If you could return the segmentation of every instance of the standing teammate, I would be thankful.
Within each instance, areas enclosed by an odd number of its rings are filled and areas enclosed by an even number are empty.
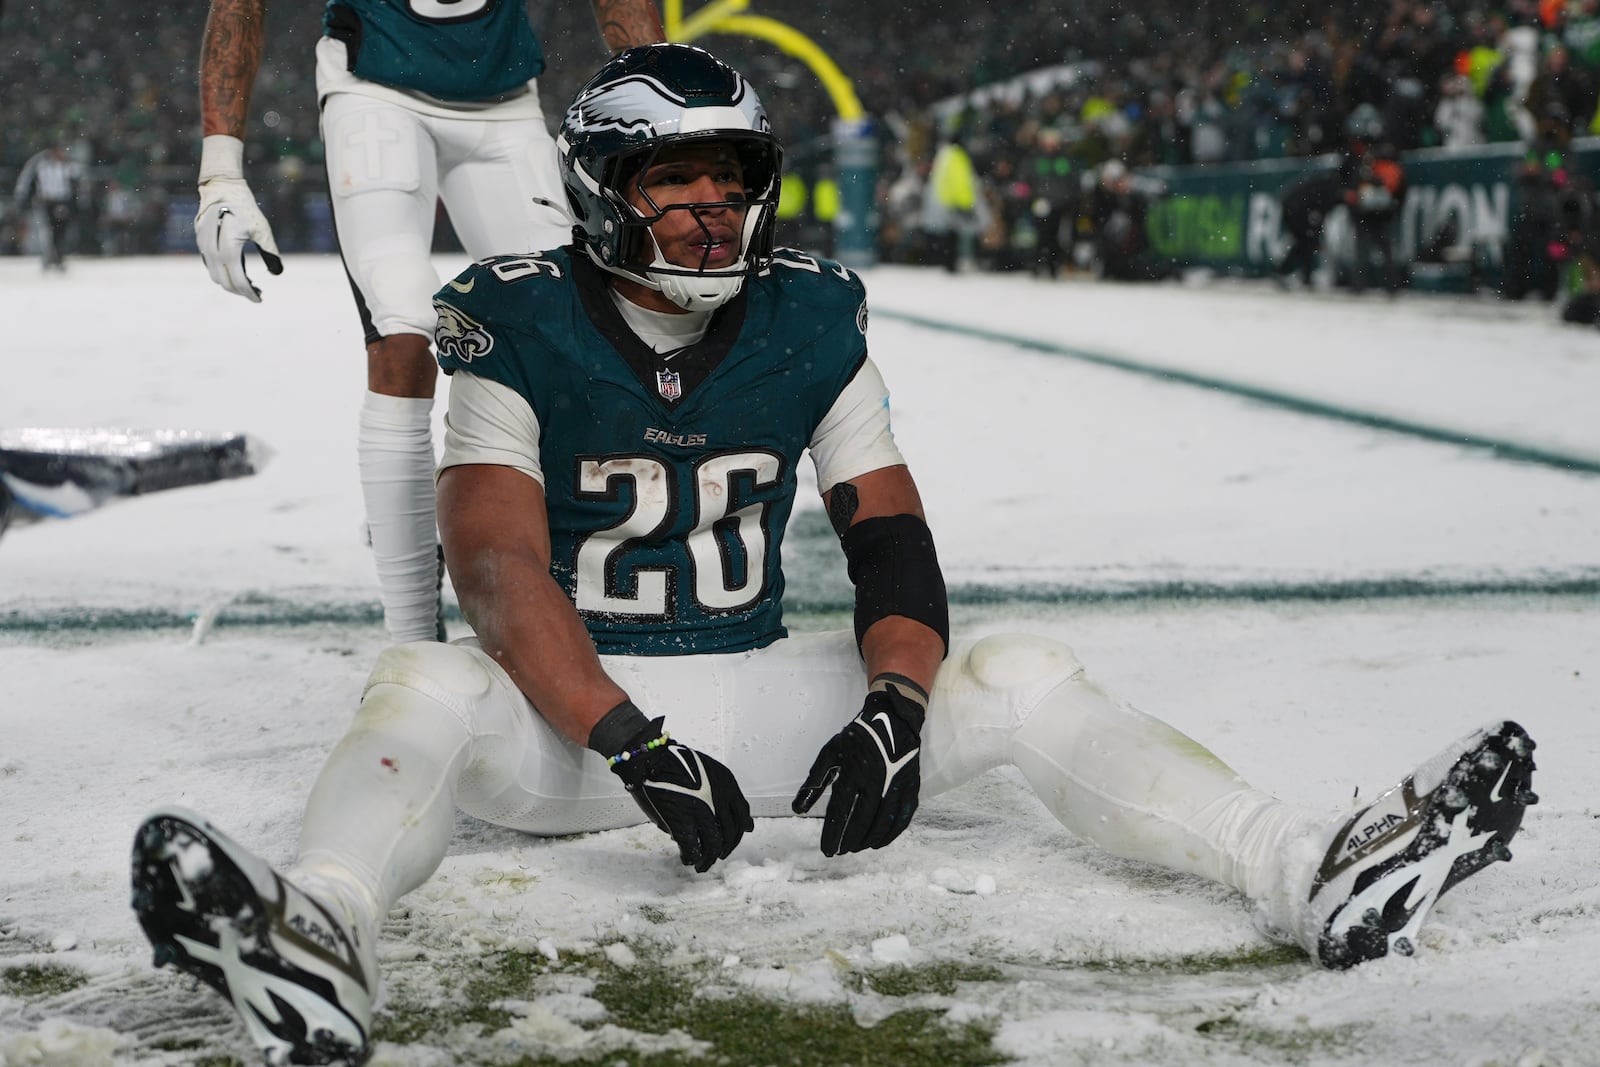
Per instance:
[[[863,285],[843,266],[770,244],[782,154],[750,85],[701,49],[664,44],[623,52],[582,89],[562,124],[562,174],[579,224],[571,247],[480,262],[440,290],[438,350],[451,379],[439,521],[452,576],[476,638],[392,647],[379,657],[353,724],[320,773],[307,806],[296,864],[282,877],[197,815],[173,808],[150,816],[134,838],[133,905],[160,962],[171,962],[224,992],[268,1056],[323,1063],[360,1056],[377,987],[374,941],[381,917],[443,861],[457,810],[533,834],[560,835],[654,821],[698,872],[730,854],[759,817],[809,813],[827,791],[819,843],[826,856],[888,846],[911,822],[921,792],[940,793],[996,765],[1014,764],[1064,826],[1115,854],[1222,881],[1254,900],[1266,925],[1331,968],[1410,950],[1437,895],[1507,852],[1529,803],[1533,741],[1509,721],[1469,735],[1348,818],[1303,811],[1252,788],[1199,744],[1100,691],[1065,645],[1020,634],[950,640],[945,589],[915,485],[890,431],[887,388],[867,353]],[[787,636],[782,620],[781,544],[808,449],[857,594],[854,631]]]
[[[464,248],[473,257],[557,247],[570,240],[570,224],[536,87],[544,58],[520,0],[327,0],[316,56],[316,79],[334,224],[366,336],[368,389],[360,416],[358,454],[367,520],[389,635],[396,642],[443,637],[438,588],[442,573],[434,516],[434,450],[430,416],[438,371],[428,346],[435,327],[431,296],[440,283],[429,258],[437,204],[442,199]],[[202,48],[200,82],[203,143],[195,237],[213,281],[257,303],[261,293],[245,273],[246,243],[255,242],[271,274],[282,272],[273,235],[242,175],[243,142],[252,87],[262,58],[267,0],[212,0]],[[613,51],[664,39],[655,0],[592,0],[605,42]]]

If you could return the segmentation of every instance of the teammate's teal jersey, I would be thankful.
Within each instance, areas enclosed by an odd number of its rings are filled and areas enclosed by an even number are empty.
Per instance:
[[[519,88],[544,70],[542,49],[530,25],[522,0],[328,0],[323,19],[324,33],[346,43],[352,72],[361,78],[384,85],[416,91],[447,101],[481,101],[496,98]]]
[[[781,544],[796,494],[798,464],[817,427],[866,358],[864,289],[854,274],[836,264],[780,249],[773,267],[717,313],[701,343],[662,358],[626,327],[598,269],[571,246],[535,256],[498,257],[475,264],[439,291],[437,350],[445,371],[468,371],[508,386],[528,399],[542,429],[539,447],[552,540],[552,572],[574,602],[601,652],[646,655],[729,652],[761,647],[783,636]]]

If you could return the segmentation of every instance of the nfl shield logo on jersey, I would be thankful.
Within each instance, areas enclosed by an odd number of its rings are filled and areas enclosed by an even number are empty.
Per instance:
[[[663,369],[655,371],[659,395],[666,401],[675,401],[681,397],[681,378],[678,372]]]

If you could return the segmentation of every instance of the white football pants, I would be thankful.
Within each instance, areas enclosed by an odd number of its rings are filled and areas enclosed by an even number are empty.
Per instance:
[[[1056,819],[1077,835],[1114,854],[1215,880],[1239,890],[1263,908],[1274,926],[1287,922],[1310,877],[1302,858],[1288,871],[1289,844],[1328,822],[1255,790],[1206,749],[1164,723],[1110,698],[1087,679],[1069,647],[1023,634],[954,642],[936,680],[923,733],[922,797],[938,794],[1003,763],[1016,765]],[[332,753],[311,793],[292,877],[356,889],[363,913],[375,920],[436,870],[446,854],[457,808],[483,820],[536,834],[557,835],[634,825],[646,819],[600,756],[560,736],[538,715],[502,669],[469,638],[450,645],[426,643],[392,647],[379,658],[351,728]],[[791,816],[790,803],[821,747],[859,711],[867,679],[850,631],[793,636],[748,653],[678,657],[601,657],[606,670],[650,716],[664,715],[672,737],[723,761],[736,776],[756,817]]]
[[[407,332],[432,339],[435,323],[431,300],[441,283],[430,257],[438,202],[442,200],[463,247],[472,259],[558,247],[570,242],[571,226],[553,140],[540,118],[495,118],[493,109],[448,118],[420,113],[387,100],[339,91],[324,99],[321,122],[336,232],[346,268],[362,303],[369,340]]]
[[[496,118],[493,108],[452,118],[420,113],[393,102],[345,91],[326,96],[321,117],[334,219],[340,250],[358,303],[367,342],[403,333],[433,338],[435,319],[431,298],[441,283],[430,256],[438,202],[442,199],[464,248],[472,258],[552,248],[569,242],[571,225],[553,143],[541,118]],[[397,642],[432,639],[436,629],[437,572],[431,398],[393,398],[369,392],[359,422],[358,453],[368,525],[389,634]]]

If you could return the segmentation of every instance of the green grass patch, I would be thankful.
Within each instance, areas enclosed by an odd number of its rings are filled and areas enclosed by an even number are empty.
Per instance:
[[[535,998],[543,977],[558,973],[593,982],[591,996],[607,1008],[606,1023],[645,1034],[664,1035],[677,1030],[712,1046],[704,1054],[608,1050],[589,1058],[524,1057],[515,1067],[547,1067],[556,1063],[638,1067],[987,1067],[1008,1061],[992,1047],[993,1029],[980,1024],[948,1025],[941,1012],[923,1009],[896,1012],[869,1029],[858,1022],[848,1005],[795,1005],[728,988],[712,962],[664,963],[637,942],[631,945],[643,957],[634,966],[620,967],[601,952],[550,961],[537,953],[507,952],[472,962],[457,988],[433,988],[425,1000],[392,999],[374,1022],[373,1039],[401,1044],[441,1044],[450,1030],[475,1024],[484,1035],[507,1027],[513,1015],[493,1004]],[[993,981],[1001,976],[995,968],[954,963],[861,972],[858,986],[891,997],[954,992],[960,981]],[[697,989],[718,986],[717,996],[696,996]],[[459,1067],[473,1067],[463,1057]]]
[[[184,1060],[185,1067],[248,1067],[245,1063],[232,1056],[223,1054],[202,1054],[198,1058]],[[194,1052],[202,1048],[206,1042],[195,1040],[163,1040],[153,1041],[146,1047],[159,1051],[177,1053]]]
[[[990,965],[945,961],[915,967],[897,966],[867,971],[862,974],[862,982],[865,987],[882,996],[903,997],[930,994],[946,996],[953,996],[961,982],[992,982],[1002,980],[1004,976],[998,968]]]
[[[514,977],[505,975],[497,968],[488,965],[484,970],[475,972],[456,996],[422,1001],[390,997],[383,1010],[374,1018],[370,1036],[373,1041],[386,1041],[402,1045],[429,1043],[429,1038],[461,1025],[474,1025],[489,1033],[505,1028],[513,1017],[506,1010],[492,1006],[499,1000],[525,998],[529,995],[526,977],[519,986]]]
[[[86,984],[89,978],[80,971],[70,967],[54,964],[29,964],[0,970],[0,988],[10,995],[28,998],[53,996],[69,992]]]
[[[751,995],[716,998],[695,997],[695,974],[649,962],[627,969],[600,967],[593,996],[610,1010],[614,1024],[654,1034],[676,1028],[714,1046],[707,1058],[653,1057],[637,1061],[641,1066],[666,1067],[670,1064],[717,1063],[779,1067],[977,1067],[1005,1063],[1007,1059],[992,1048],[993,1030],[981,1025],[947,1026],[938,1011],[912,1010],[896,1013],[870,1029],[860,1026],[847,1006],[809,1006],[786,1004]],[[951,975],[905,982],[907,986],[947,983],[953,991],[956,979]]]
[[[1089,960],[1070,964],[1066,969],[1094,972],[1191,976],[1272,968],[1296,964],[1310,965],[1306,954],[1297,947],[1273,944],[1260,946],[1229,954],[1195,954],[1162,959]]]
[[[1253,1025],[1231,1016],[1201,1022],[1195,1031],[1220,1044],[1239,1049],[1270,1053],[1274,1062],[1286,1064],[1306,1063],[1331,1053],[1348,1053],[1359,1045],[1366,1032],[1362,1026],[1314,1027],[1301,1024],[1290,1030]]]
[[[654,925],[663,925],[672,920],[672,914],[666,907],[654,904],[643,904],[638,906],[637,911],[641,918]]]

